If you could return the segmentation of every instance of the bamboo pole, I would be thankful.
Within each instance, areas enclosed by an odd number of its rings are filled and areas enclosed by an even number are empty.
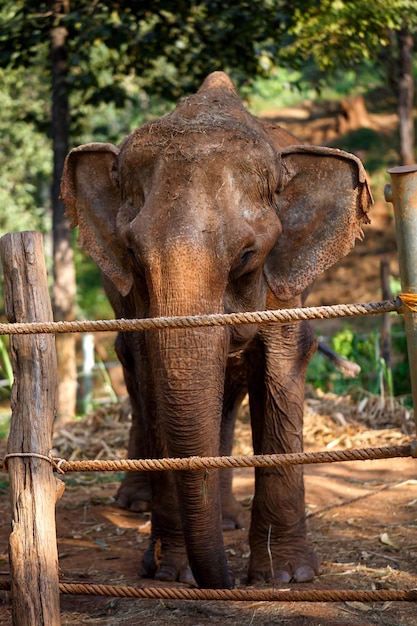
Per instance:
[[[55,339],[52,334],[10,336],[10,346],[14,377],[11,402],[12,412],[7,461],[10,478],[10,494],[12,510],[12,529],[9,541],[9,554],[11,571],[12,615],[14,626],[57,626],[61,625],[59,598],[58,556],[57,551],[55,517],[55,503],[63,491],[63,483],[55,478],[51,465],[46,458],[52,446],[52,432],[57,400],[57,380]],[[42,236],[35,232],[5,234],[0,240],[0,254],[4,272],[4,293],[6,314],[9,322],[36,322],[52,321],[52,312],[48,289],[43,249]],[[19,453],[26,456],[12,456]]]
[[[386,200],[393,203],[394,209],[396,233],[400,270],[401,288],[403,293],[411,296],[410,300],[416,302],[410,306],[403,304],[400,311],[404,316],[410,372],[414,411],[414,417],[417,425],[417,165],[392,167],[388,172],[391,177],[391,185],[387,185],[385,189],[385,196]]]

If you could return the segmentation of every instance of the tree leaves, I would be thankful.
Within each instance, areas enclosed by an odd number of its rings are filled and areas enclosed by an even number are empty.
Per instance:
[[[212,0],[195,4],[183,1],[160,0],[156,2],[143,1],[134,5],[124,0],[116,4],[110,0],[99,0],[93,3],[83,0],[69,3],[69,12],[58,17],[58,24],[67,29],[71,71],[69,78],[71,89],[83,91],[101,82],[100,74],[109,73],[113,79],[107,86],[121,87],[123,77],[134,72],[143,88],[152,93],[173,100],[196,88],[210,71],[221,69],[232,73],[240,83],[263,71],[259,59],[266,54],[262,48],[279,32],[280,18],[273,3],[268,0],[257,0],[228,3]],[[0,64],[4,67],[15,67],[31,63],[33,50],[46,45],[51,27],[55,25],[47,3],[38,1],[7,0],[0,15],[3,26],[0,41]],[[45,50],[43,71],[50,69]],[[168,72],[160,71],[167,66]]]
[[[45,112],[44,102],[39,97],[43,86],[30,79],[28,72],[22,68],[11,73],[0,69],[0,82],[2,86],[0,93],[0,106],[2,113],[0,120],[0,143],[2,147],[0,154],[0,206],[4,207],[0,215],[0,232],[29,229],[45,232],[50,226],[49,217],[44,208],[46,199],[49,195],[49,180],[51,173],[51,146],[45,134],[45,129],[40,122],[44,120]]]
[[[414,33],[417,28],[417,15],[412,5],[412,0],[322,0],[318,2],[308,0],[295,2],[288,30],[292,36],[284,53],[290,63],[298,56],[300,61],[313,58],[319,69],[326,72],[334,72],[336,68],[354,66],[369,60],[378,65],[382,49],[392,46],[392,31],[400,30],[405,20]]]

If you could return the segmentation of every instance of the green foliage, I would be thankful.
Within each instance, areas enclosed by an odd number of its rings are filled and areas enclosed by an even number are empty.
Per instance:
[[[268,78],[260,77],[255,78],[251,87],[246,96],[251,111],[256,115],[261,115],[269,108],[283,108],[298,105],[301,100],[313,98],[317,95],[312,88],[303,79],[303,74],[299,71],[280,67],[278,68],[272,68]]]
[[[5,386],[0,385],[0,393],[8,396],[13,384],[14,379],[12,367],[8,351],[8,347],[7,342],[5,337],[0,337],[0,381],[7,383]]]
[[[6,440],[9,434],[10,424],[10,414],[0,414],[0,440]],[[1,480],[0,482],[0,494],[2,491],[2,486],[3,482]]]
[[[406,22],[412,33],[417,30],[417,17],[414,0],[322,0],[318,3],[314,0],[295,0],[288,30],[290,37],[283,53],[289,62],[302,64],[305,59],[313,59],[323,79],[325,74],[329,75],[342,67],[356,67],[364,62],[371,62],[375,71],[387,69],[383,52],[393,46],[392,33],[400,30]]]
[[[67,85],[71,99],[73,125],[86,111],[85,107],[111,103],[119,109],[136,100],[135,93],[140,92],[172,102],[197,88],[209,72],[220,69],[229,73],[244,92],[256,76],[279,76],[298,88],[303,84],[315,88],[324,86],[330,75],[339,75],[338,84],[343,85],[342,68],[354,68],[353,72],[346,72],[346,88],[354,85],[358,70],[368,63],[370,76],[374,76],[388,60],[380,52],[392,46],[392,30],[398,30],[406,19],[411,31],[416,28],[417,21],[411,0],[323,0],[319,2],[312,0],[242,0],[230,3],[217,0],[190,3],[183,0],[148,0],[133,4],[125,0],[115,3],[109,0],[62,2],[62,13],[51,11],[48,1],[6,0],[0,12],[0,20],[3,26],[0,36],[0,67],[16,68],[22,66],[35,67],[35,59],[45,78],[50,79],[48,44],[51,28],[58,26],[66,29],[69,66]]]
[[[0,233],[27,230],[38,230],[45,233],[49,228],[50,222],[47,210],[49,203],[49,179],[51,174],[52,156],[50,141],[39,129],[36,120],[42,118],[44,111],[44,105],[38,96],[44,92],[39,74],[35,79],[28,70],[21,68],[13,71],[0,70],[0,108],[2,112],[0,119],[0,143],[2,147],[0,154]]]
[[[381,384],[387,389],[388,396],[409,396],[411,388],[407,355],[407,346],[403,323],[394,324],[392,330],[392,350],[393,364],[391,370],[388,369],[386,363],[380,356],[379,346],[380,338],[378,329],[366,335],[359,335],[347,324],[331,338],[330,344],[333,350],[339,355],[358,364],[361,369],[360,375],[353,379],[347,378],[335,368],[328,358],[318,352],[313,357],[308,370],[307,381],[317,388],[337,394],[349,393],[356,389],[363,390],[375,394],[382,394]]]
[[[87,143],[93,140],[95,141],[110,142],[118,145],[131,130],[142,125],[146,122],[166,114],[174,107],[173,103],[158,97],[150,98],[146,92],[142,90],[132,77],[128,77],[125,81],[129,98],[122,109],[118,108],[113,101],[99,103],[95,106],[83,105],[79,108],[81,114],[73,125],[73,131],[78,143]]]
[[[368,105],[371,100],[372,111],[378,105],[386,112],[388,103],[389,109],[394,109],[395,105],[392,100],[392,95],[383,86],[381,77],[375,73],[375,69],[369,64],[363,62],[358,67],[337,69],[323,81],[323,76],[313,61],[308,58],[299,69],[289,68],[282,66],[272,67],[267,78],[257,75],[246,94],[249,107],[254,114],[260,115],[269,108],[280,108],[296,106],[305,101],[313,101],[318,104],[322,103],[327,104],[355,94],[366,94]]]
[[[103,290],[100,271],[96,263],[88,256],[75,247],[75,260],[77,280],[77,306],[78,310],[77,317],[93,320],[96,319],[107,319],[112,318],[114,314],[109,302]]]
[[[3,27],[0,37],[0,66],[16,68],[23,64],[33,65],[33,50],[43,51],[45,75],[50,71],[46,56],[48,40],[51,28],[58,26],[66,28],[70,71],[66,82],[73,98],[72,106],[112,101],[120,108],[130,98],[124,82],[125,77],[134,75],[141,89],[172,101],[195,89],[210,71],[222,69],[232,74],[238,83],[246,83],[249,78],[268,69],[264,48],[272,37],[279,34],[282,20],[275,3],[270,0],[256,0],[225,3],[219,0],[191,3],[181,0],[175,2],[171,0],[143,1],[133,4],[124,0],[117,3],[107,0],[62,3],[61,14],[50,10],[49,3],[40,1],[7,0],[0,14]]]

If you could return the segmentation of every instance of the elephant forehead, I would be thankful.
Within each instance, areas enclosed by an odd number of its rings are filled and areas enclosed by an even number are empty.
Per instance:
[[[213,155],[220,159],[250,160],[257,157],[271,161],[274,157],[274,151],[258,128],[223,116],[215,116],[208,119],[199,117],[195,119],[169,118],[163,118],[134,131],[128,140],[128,149],[122,153],[125,158],[140,158],[140,154],[144,160],[154,160],[161,157],[167,159],[185,161],[197,161],[208,155]]]
[[[129,196],[142,195],[144,199],[156,193],[166,201],[177,198],[184,202],[188,198],[193,202],[199,199],[217,204],[228,197],[228,205],[231,200],[230,194],[234,195],[237,202],[239,196],[245,195],[250,202],[269,201],[278,185],[279,171],[276,154],[263,138],[258,135],[229,133],[221,134],[214,132],[198,135],[192,133],[161,138],[161,143],[149,134],[134,139],[128,149],[124,149],[120,164],[120,181],[123,195]]]

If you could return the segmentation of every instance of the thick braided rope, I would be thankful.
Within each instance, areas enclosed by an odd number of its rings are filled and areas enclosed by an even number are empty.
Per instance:
[[[395,446],[302,453],[238,456],[200,457],[124,460],[89,460],[69,461],[44,455],[34,455],[30,453],[10,454],[6,456],[1,465],[3,469],[7,468],[5,461],[10,457],[36,456],[49,461],[59,473],[73,472],[106,471],[153,471],[176,470],[207,470],[217,468],[266,467],[285,466],[304,464],[318,464],[359,460],[373,460],[402,457],[417,457],[417,443],[413,442],[409,445]]]
[[[90,595],[110,597],[124,597],[146,599],[212,601],[262,601],[285,602],[337,602],[358,601],[362,602],[417,601],[417,589],[400,590],[314,590],[270,589],[266,590],[250,589],[234,589],[230,590],[214,589],[202,589],[159,587],[148,587],[120,586],[96,584],[72,583],[60,583],[59,587],[61,594],[82,595]],[[11,585],[10,581],[0,581],[0,590],[11,590]]]
[[[124,596],[142,598],[154,598],[170,600],[205,600],[228,601],[268,601],[291,602],[335,602],[358,601],[366,602],[379,601],[417,601],[417,590],[380,590],[376,591],[324,590],[308,590],[304,591],[294,590],[244,590],[240,589],[226,590],[193,589],[171,588],[150,588],[122,587],[98,585],[67,585],[61,582],[60,587],[61,593],[82,594],[92,592],[96,595],[115,595],[119,597]],[[88,587],[95,587],[89,590]]]
[[[400,312],[403,303],[401,299],[397,299],[363,304],[344,304],[331,306],[307,307],[238,313],[191,316],[167,317],[148,318],[135,320],[131,319],[61,322],[41,322],[0,324],[0,335],[49,333],[89,332],[150,330],[172,328],[223,326],[233,326],[245,324],[276,323],[286,323],[294,321],[318,319],[327,319],[368,315],[375,315],[390,312]]]

